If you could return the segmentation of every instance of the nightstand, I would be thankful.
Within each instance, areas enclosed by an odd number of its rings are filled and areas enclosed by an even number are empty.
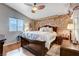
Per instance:
[[[61,36],[57,36],[55,42],[56,44],[61,45],[62,44],[62,40],[63,40]]]
[[[55,42],[56,44],[61,45],[64,39],[65,40],[69,40],[69,38],[68,37],[58,36],[57,35]]]
[[[63,38],[61,39],[69,40],[69,37],[65,37],[61,36]]]

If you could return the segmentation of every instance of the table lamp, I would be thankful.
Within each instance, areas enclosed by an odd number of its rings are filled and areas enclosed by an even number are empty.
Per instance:
[[[74,29],[74,25],[72,24],[68,24],[67,29],[71,30],[70,31],[70,39],[71,41],[71,37],[72,29]]]

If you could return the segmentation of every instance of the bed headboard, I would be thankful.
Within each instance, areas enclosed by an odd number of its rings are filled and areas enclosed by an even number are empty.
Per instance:
[[[44,25],[44,26],[38,28],[38,30],[43,27],[46,27],[53,28],[53,31],[57,32],[57,27],[48,25]]]

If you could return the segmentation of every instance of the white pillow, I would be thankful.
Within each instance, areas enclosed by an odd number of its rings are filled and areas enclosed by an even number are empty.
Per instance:
[[[47,28],[47,32],[53,32],[53,28],[47,27],[46,30]]]
[[[53,29],[48,27],[43,27],[39,29],[41,30],[39,31],[46,32],[53,32]]]
[[[42,27],[41,29],[40,27],[40,31],[44,32],[47,31],[46,27]]]

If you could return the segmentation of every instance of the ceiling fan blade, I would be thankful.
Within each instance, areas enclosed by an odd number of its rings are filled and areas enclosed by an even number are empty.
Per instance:
[[[23,3],[28,6],[34,6],[32,4],[28,3]]]
[[[38,8],[40,10],[44,9],[45,7],[45,5],[39,5]]]

